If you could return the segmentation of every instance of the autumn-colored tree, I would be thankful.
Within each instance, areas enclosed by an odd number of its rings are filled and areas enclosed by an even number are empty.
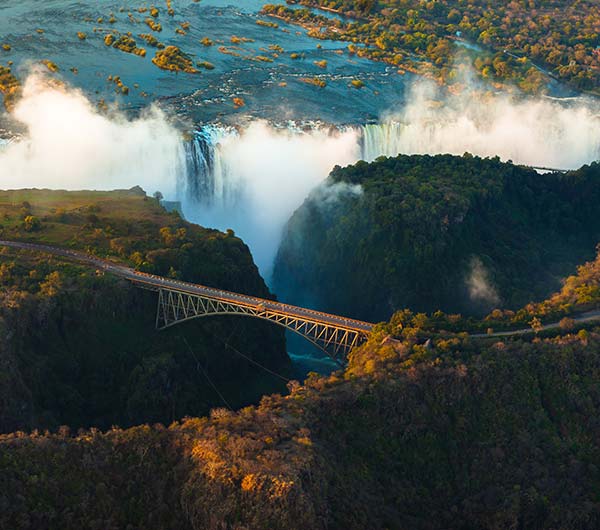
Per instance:
[[[36,217],[32,215],[29,215],[25,217],[24,222],[24,228],[27,232],[31,232],[35,231],[40,230],[41,226],[41,221]]]

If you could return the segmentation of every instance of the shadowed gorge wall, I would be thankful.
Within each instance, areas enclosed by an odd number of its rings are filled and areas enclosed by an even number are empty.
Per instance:
[[[198,319],[163,332],[155,331],[157,293],[141,290],[123,281],[37,253],[5,249],[0,255],[0,330],[3,338],[0,344],[3,384],[0,388],[0,430],[5,432],[19,429],[55,428],[61,425],[107,428],[114,424],[131,425],[147,422],[169,422],[187,415],[203,415],[216,406],[239,407],[256,401],[265,393],[286,389],[277,378],[243,358],[242,354],[285,375],[289,369],[283,330],[264,322],[232,317]],[[22,192],[0,192],[1,238],[40,241],[87,250],[121,260],[151,272],[262,296],[271,296],[257,270],[246,246],[235,236],[204,229],[181,220],[176,214],[168,214],[142,193],[135,191],[114,193]],[[29,231],[23,217],[37,219],[40,226]]]
[[[439,310],[481,314],[497,306],[514,308],[545,296],[558,287],[560,278],[574,271],[576,265],[592,257],[600,235],[598,200],[600,196],[600,166],[594,164],[570,173],[541,175],[532,170],[502,163],[497,159],[483,159],[469,155],[458,157],[440,155],[382,158],[371,164],[363,162],[344,168],[335,168],[326,182],[315,190],[291,218],[285,230],[274,268],[273,286],[283,300],[298,304],[309,304],[324,310],[374,321],[387,318],[397,309],[408,307],[420,311]]]
[[[354,352],[345,373],[311,378],[305,386],[293,386],[291,395],[265,397],[259,407],[248,407],[235,414],[219,408],[208,418],[188,419],[167,429],[155,425],[100,433],[94,429],[72,437],[67,433],[0,436],[0,459],[7,487],[0,492],[0,524],[14,529],[55,524],[65,529],[131,525],[212,530],[227,528],[317,529],[412,528],[418,529],[469,528],[496,530],[513,527],[594,529],[600,521],[598,456],[600,395],[598,389],[600,336],[597,330],[559,338],[534,341],[476,342],[468,337],[436,333],[422,317],[403,314],[375,330],[369,342]],[[434,335],[431,348],[423,348],[422,339]]]

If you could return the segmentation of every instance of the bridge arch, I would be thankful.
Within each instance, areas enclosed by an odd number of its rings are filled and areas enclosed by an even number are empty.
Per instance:
[[[303,337],[336,361],[340,362],[347,357],[348,353],[366,339],[366,332],[348,327],[329,324],[308,317],[293,316],[269,309],[262,305],[240,304],[185,292],[166,289],[158,289],[159,295],[156,322],[156,328],[160,330],[166,329],[181,323],[205,317],[216,316],[242,316],[260,319],[278,325]]]
[[[304,337],[335,360],[347,355],[351,349],[364,341],[373,324],[368,323],[250,296],[141,272],[97,256],[69,249],[34,243],[0,240],[0,246],[24,249],[51,254],[95,268],[122,278],[141,288],[159,292],[159,300],[156,321],[156,329],[163,329],[185,321],[204,316],[233,315],[248,316],[272,322]]]

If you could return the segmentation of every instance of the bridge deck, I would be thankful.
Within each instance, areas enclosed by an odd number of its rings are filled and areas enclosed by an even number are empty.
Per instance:
[[[374,324],[282,303],[196,284],[144,273],[128,267],[81,252],[45,245],[21,242],[0,240],[0,246],[30,250],[56,255],[88,265],[92,266],[130,281],[143,287],[155,290],[163,289],[197,295],[252,308],[262,307],[271,311],[286,315],[363,333],[368,333],[373,328]]]

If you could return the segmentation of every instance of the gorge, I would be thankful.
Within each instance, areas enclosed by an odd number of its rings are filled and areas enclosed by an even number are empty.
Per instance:
[[[13,117],[28,130],[0,150],[0,175],[5,187],[20,187],[26,177],[29,186],[70,189],[103,189],[128,188],[139,184],[150,193],[159,189],[167,200],[181,202],[186,219],[223,230],[231,228],[248,243],[263,275],[269,280],[284,224],[312,189],[323,181],[335,165],[347,165],[360,160],[372,161],[381,155],[450,153],[460,155],[467,151],[482,156],[496,156],[520,164],[566,169],[575,169],[598,158],[600,130],[596,103],[588,100],[515,99],[508,96],[472,93],[456,96],[440,93],[427,84],[415,85],[409,92],[407,105],[397,110],[385,112],[379,122],[360,125],[289,121],[272,122],[251,120],[236,126],[214,123],[188,128],[185,133],[160,109],[152,107],[136,118],[117,113],[103,117],[81,92],[49,85],[38,73],[29,78]],[[64,124],[60,138],[51,133],[58,119]]]
[[[288,0],[265,6],[264,0],[0,0],[0,530],[599,530],[600,517],[600,6],[596,0],[527,0]]]

